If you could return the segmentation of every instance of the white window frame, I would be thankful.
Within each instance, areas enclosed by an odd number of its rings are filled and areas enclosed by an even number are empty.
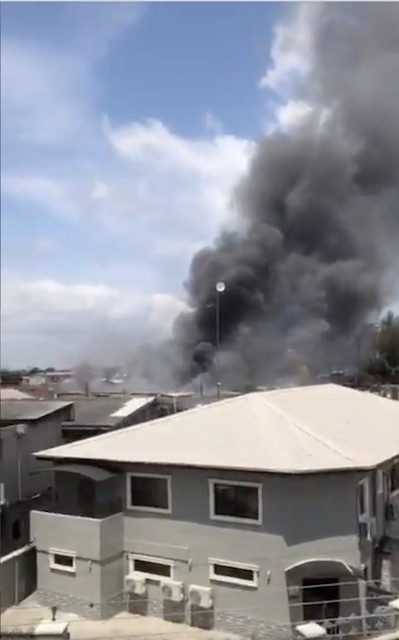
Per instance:
[[[365,512],[361,514],[359,511],[359,495],[357,495],[357,509],[358,519],[359,523],[368,523],[371,517],[370,490],[370,481],[369,477],[365,477],[358,484],[359,488],[363,485],[364,489]]]
[[[209,580],[213,582],[218,582],[243,586],[255,588],[258,588],[259,584],[259,567],[256,565],[229,561],[213,558],[209,558]],[[253,572],[253,579],[252,581],[226,576],[219,575],[214,572],[214,565],[216,564],[231,568],[236,568],[248,570]]]
[[[376,484],[377,494],[381,495],[381,494],[385,495],[386,491],[386,477],[383,470],[381,469],[377,469],[377,473]]]
[[[211,520],[245,524],[250,526],[262,524],[263,509],[262,490],[262,484],[251,482],[233,481],[221,479],[208,479],[209,491],[209,498],[210,518]],[[230,485],[240,487],[250,487],[257,488],[258,492],[258,519],[254,519],[219,515],[215,513],[215,495],[214,491],[215,485]]]
[[[174,576],[175,562],[172,560],[162,558],[132,553],[128,553],[128,564],[129,574],[135,573],[139,573],[143,577],[149,580],[154,581],[161,582],[167,580],[173,580]],[[135,569],[135,560],[140,560],[148,562],[151,562],[171,567],[170,568],[170,575],[169,577],[157,574],[148,573],[139,571]]]
[[[159,513],[172,514],[172,497],[171,476],[169,475],[154,474],[148,473],[140,473],[132,472],[127,474],[126,479],[127,484],[126,485],[127,507],[129,510],[153,513]],[[164,509],[165,508],[147,507],[138,505],[138,506],[132,504],[131,485],[131,478],[134,477],[160,479],[165,480],[167,484],[168,508]]]
[[[55,570],[60,572],[71,573],[76,574],[76,553],[71,551],[64,550],[51,548],[48,552],[49,554],[49,563],[50,569]],[[55,562],[55,555],[61,555],[73,558],[73,565],[70,567],[64,565],[60,565]]]
[[[390,495],[391,494],[398,490],[392,488],[391,479],[391,473],[394,468],[398,468],[399,466],[399,459],[395,459],[391,464],[389,468],[387,479],[388,490]]]

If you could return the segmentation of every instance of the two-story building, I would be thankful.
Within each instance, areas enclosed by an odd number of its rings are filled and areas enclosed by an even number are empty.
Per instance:
[[[399,402],[331,384],[250,393],[35,454],[39,459],[54,462],[58,500],[49,508],[31,512],[31,533],[37,549],[38,587],[37,598],[44,603],[68,609],[88,617],[105,617],[123,609],[189,622],[194,626],[214,627],[258,638],[291,635],[292,627],[304,621],[329,621],[332,630],[356,627],[360,633],[371,618],[367,613],[367,583],[391,591],[389,567],[399,578],[397,542],[399,538],[397,493],[399,472]]]
[[[46,498],[54,484],[54,474],[50,463],[35,458],[32,454],[40,448],[54,447],[62,444],[62,422],[73,417],[73,404],[69,402],[45,401],[25,399],[21,400],[2,400],[0,410],[0,477],[1,557],[28,543],[30,539],[29,528],[29,513],[36,503]]]

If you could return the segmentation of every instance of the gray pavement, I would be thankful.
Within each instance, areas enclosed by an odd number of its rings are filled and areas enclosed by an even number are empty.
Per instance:
[[[114,638],[131,638],[135,640],[170,640],[174,638],[178,640],[241,640],[238,636],[224,632],[200,630],[186,625],[168,622],[161,619],[151,617],[134,615],[127,612],[120,613],[111,619],[100,621],[91,621],[80,617],[74,614],[57,611],[57,622],[68,621],[71,640],[86,640],[93,639],[110,640]],[[39,605],[30,598],[16,607],[10,608],[1,615],[1,628],[25,628],[35,626],[42,622],[51,620],[51,611]]]

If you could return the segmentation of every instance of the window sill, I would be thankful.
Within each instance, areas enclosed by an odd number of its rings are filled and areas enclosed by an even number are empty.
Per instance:
[[[211,514],[209,518],[213,521],[227,522],[232,523],[243,524],[251,526],[262,526],[262,520],[258,518],[259,519],[242,518],[230,516],[226,516]]]
[[[58,565],[50,564],[50,570],[53,571],[71,574],[76,574],[76,568],[72,567],[67,567]]]
[[[170,515],[172,512],[171,508],[164,509],[160,508],[152,507],[137,506],[133,505],[127,505],[127,509],[130,511],[134,511],[147,513],[168,514]]]
[[[212,582],[220,583],[234,586],[238,586],[245,587],[251,589],[258,589],[258,582],[248,582],[244,580],[241,580],[237,578],[231,578],[211,575],[209,579]]]

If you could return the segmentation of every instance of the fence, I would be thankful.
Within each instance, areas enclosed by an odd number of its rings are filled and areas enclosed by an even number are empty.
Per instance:
[[[29,544],[8,554],[0,558],[0,606],[1,612],[10,607],[15,606],[31,594],[36,588],[37,577],[36,562],[36,549],[34,545]]]

